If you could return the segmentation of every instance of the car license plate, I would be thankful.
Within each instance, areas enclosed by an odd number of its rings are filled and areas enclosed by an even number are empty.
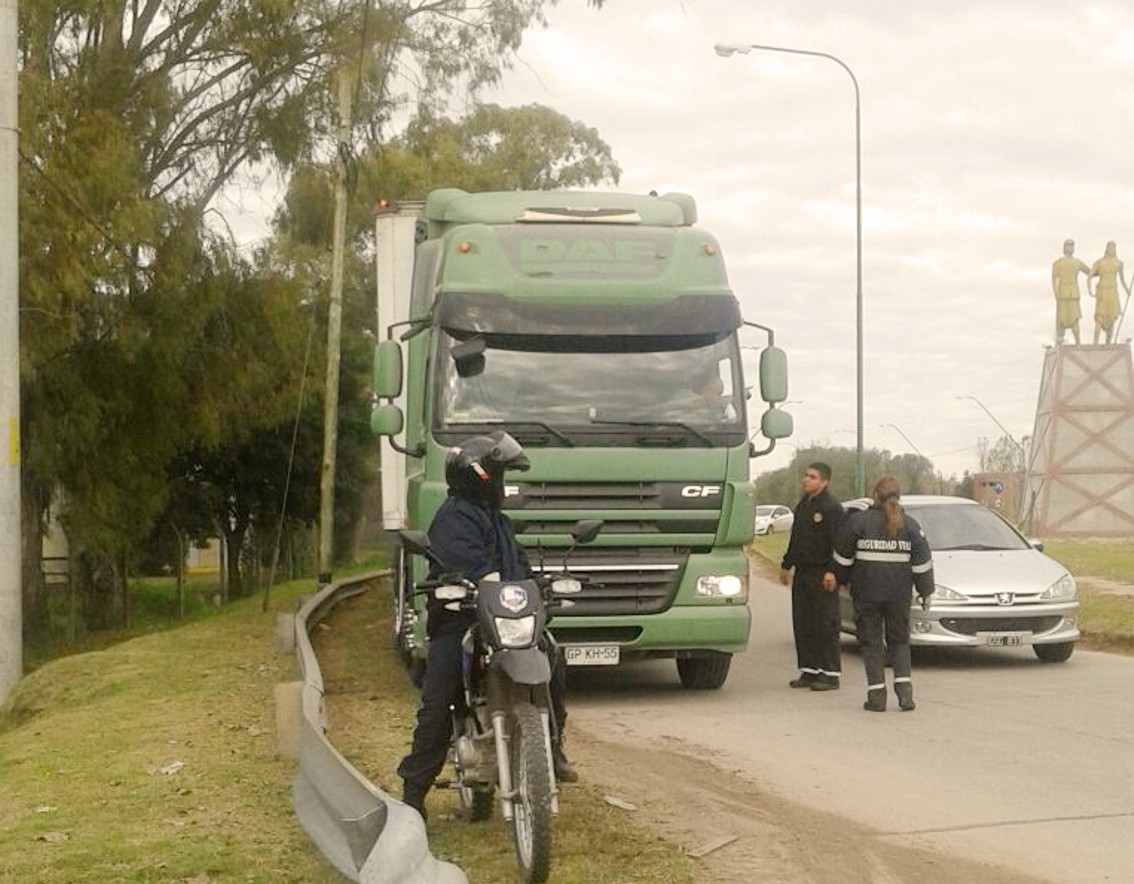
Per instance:
[[[567,665],[578,666],[600,666],[617,665],[620,661],[620,645],[565,645],[563,648]]]
[[[988,646],[999,647],[1011,647],[1024,645],[1027,633],[978,633],[978,636],[982,637]]]

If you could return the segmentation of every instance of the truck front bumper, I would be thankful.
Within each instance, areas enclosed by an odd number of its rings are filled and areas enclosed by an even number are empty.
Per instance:
[[[735,604],[694,605],[673,607],[663,612],[646,616],[591,616],[576,618],[559,614],[549,626],[557,640],[564,646],[595,645],[603,646],[618,645],[623,659],[654,656],[671,658],[681,652],[710,650],[725,653],[738,653],[746,650],[752,618],[746,603],[739,601]]]

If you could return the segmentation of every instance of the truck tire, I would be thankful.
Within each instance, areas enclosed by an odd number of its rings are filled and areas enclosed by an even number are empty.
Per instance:
[[[399,545],[394,554],[398,565],[393,576],[392,585],[394,607],[393,618],[393,627],[395,648],[414,686],[420,689],[424,676],[425,662],[423,657],[415,653],[411,638],[412,625],[410,616],[412,603],[410,597],[409,577],[410,573],[409,554]]]
[[[677,658],[677,669],[683,687],[694,690],[706,690],[719,689],[726,681],[731,662],[731,654],[711,651],[695,657]]]

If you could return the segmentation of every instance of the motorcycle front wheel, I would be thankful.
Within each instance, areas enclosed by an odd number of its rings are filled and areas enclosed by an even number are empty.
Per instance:
[[[551,788],[552,779],[540,712],[532,704],[522,703],[515,707],[509,751],[514,793],[513,833],[518,862],[523,882],[545,882],[549,874],[552,839]]]

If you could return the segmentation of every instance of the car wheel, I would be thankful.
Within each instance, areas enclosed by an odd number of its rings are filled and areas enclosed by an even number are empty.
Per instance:
[[[1033,651],[1042,663],[1061,663],[1067,661],[1072,655],[1075,646],[1075,642],[1062,642],[1064,643],[1042,644],[1033,645]]]

